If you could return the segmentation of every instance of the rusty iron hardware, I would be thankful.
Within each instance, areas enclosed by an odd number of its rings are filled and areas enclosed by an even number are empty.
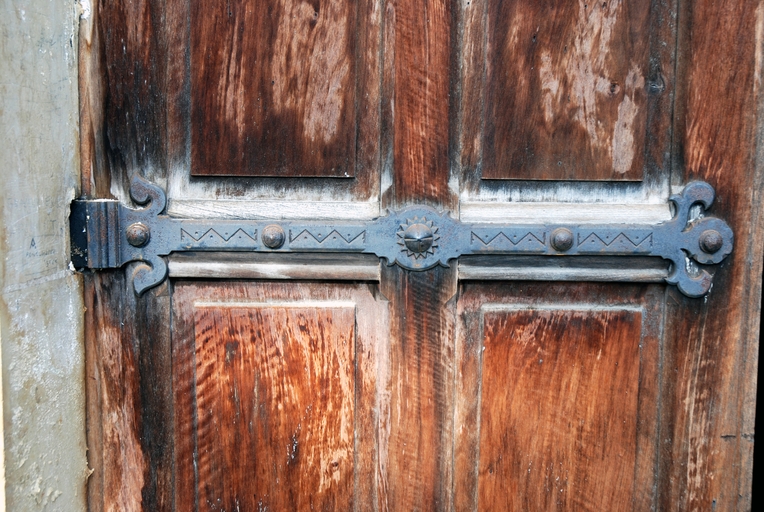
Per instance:
[[[733,233],[727,223],[717,217],[691,216],[691,208],[699,204],[703,210],[710,208],[714,198],[714,189],[705,182],[691,182],[679,194],[671,197],[675,210],[672,220],[654,224],[551,225],[515,224],[466,224],[430,207],[414,206],[369,221],[347,222],[228,220],[182,219],[165,215],[166,197],[162,189],[140,177],[134,177],[130,191],[131,198],[142,208],[131,208],[113,200],[74,200],[71,206],[72,261],[76,269],[118,268],[130,262],[143,262],[133,272],[134,289],[139,294],[163,281],[167,275],[166,256],[175,251],[342,252],[370,253],[412,271],[423,271],[439,265],[448,266],[450,261],[468,254],[521,254],[555,256],[609,255],[616,256],[657,256],[671,261],[671,272],[665,280],[689,297],[702,297],[711,288],[712,276],[702,265],[719,264],[733,249]]]

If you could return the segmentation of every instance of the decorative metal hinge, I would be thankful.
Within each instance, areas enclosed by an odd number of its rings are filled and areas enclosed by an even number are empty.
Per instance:
[[[130,188],[131,199],[144,208],[130,208],[114,200],[75,200],[71,206],[72,260],[77,269],[117,268],[135,260],[146,264],[135,267],[133,277],[134,287],[139,294],[163,281],[167,275],[166,256],[173,252],[192,251],[319,252],[347,252],[370,253],[412,271],[423,271],[439,265],[448,266],[450,261],[467,254],[516,254],[558,256],[607,255],[617,256],[632,255],[657,256],[670,261],[673,267],[666,281],[691,297],[701,297],[711,288],[712,275],[696,265],[719,264],[733,249],[733,233],[725,221],[712,217],[691,218],[691,208],[696,205],[708,209],[714,200],[714,189],[705,182],[692,182],[671,199],[676,209],[672,220],[656,224],[607,224],[597,225],[553,224],[513,224],[509,218],[506,224],[467,224],[429,207],[415,206],[370,221],[338,222],[179,219],[165,215],[166,197],[162,189],[137,176]]]

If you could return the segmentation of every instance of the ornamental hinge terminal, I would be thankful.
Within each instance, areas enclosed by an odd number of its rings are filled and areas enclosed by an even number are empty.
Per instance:
[[[719,264],[732,252],[734,234],[727,223],[716,217],[691,215],[691,209],[699,204],[704,212],[714,201],[714,189],[705,182],[691,182],[680,193],[669,198],[675,208],[671,220],[653,224],[537,224],[507,222],[500,224],[464,223],[430,207],[414,206],[367,221],[291,221],[184,219],[171,217],[165,213],[166,197],[163,189],[136,175],[131,184],[130,195],[139,208],[128,207],[115,200],[75,200],[71,206],[70,221],[73,265],[78,269],[97,269],[118,268],[132,261],[142,262],[133,271],[134,288],[139,294],[163,281],[167,275],[166,257],[172,253],[188,251],[240,251],[286,253],[305,252],[344,252],[369,253],[410,271],[424,271],[439,265],[448,267],[451,261],[468,254],[519,254],[555,257],[596,255],[619,256],[656,256],[672,262],[666,281],[690,297],[701,297],[711,289],[712,276],[704,266]]]

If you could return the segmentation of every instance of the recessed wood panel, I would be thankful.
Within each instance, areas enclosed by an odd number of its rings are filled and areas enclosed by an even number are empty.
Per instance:
[[[355,168],[357,61],[360,51],[356,44],[356,1],[306,2],[299,0],[217,0],[212,2],[191,2],[191,136],[192,174],[200,175],[353,177]]]
[[[367,290],[355,285],[312,286],[302,283],[272,283],[247,285],[183,285],[175,293],[174,384],[177,446],[175,456],[177,509],[227,510],[352,510],[357,502],[370,503],[376,499],[376,482],[373,462],[377,452],[376,424],[379,412],[376,387],[376,354],[386,329]]]
[[[245,305],[209,304],[197,305],[195,313],[199,502],[205,508],[226,510],[267,508],[277,510],[319,509],[352,509],[355,376],[354,371],[354,310],[352,305],[326,307],[296,303],[292,305]]]
[[[649,510],[653,503],[657,454],[661,313],[659,285],[646,287],[590,284],[519,283],[465,284],[458,305],[455,464],[455,510]]]
[[[494,0],[488,3],[485,30],[483,158],[482,177],[487,179],[564,180],[643,180],[648,127],[650,71],[651,1],[548,1],[538,2]],[[657,97],[666,87],[657,80],[652,86]],[[481,37],[482,31],[466,31],[468,37]],[[477,41],[467,41],[468,52],[472,45],[482,44]]]
[[[556,309],[538,310],[489,310],[484,315],[483,381],[480,412],[479,500],[478,510],[614,510],[631,503],[635,473],[640,355],[641,314],[637,311],[581,311]]]

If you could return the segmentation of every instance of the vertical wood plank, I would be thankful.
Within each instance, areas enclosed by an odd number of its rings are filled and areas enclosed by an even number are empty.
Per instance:
[[[129,2],[99,3],[98,29],[103,53],[102,78],[104,85],[103,118],[105,125],[103,132],[109,172],[113,185],[128,190],[130,179],[134,173],[139,171],[150,176],[154,179],[163,177],[166,172],[167,139],[166,92],[169,85],[166,81],[166,66],[168,59],[168,50],[162,24],[166,14],[164,3],[151,0],[134,0]]]
[[[383,270],[383,291],[390,300],[392,309],[390,347],[390,420],[388,444],[389,458],[387,470],[387,501],[382,508],[389,510],[447,510],[450,505],[452,470],[453,398],[453,353],[452,344],[453,328],[452,313],[447,305],[455,287],[454,272],[450,269],[435,268],[425,273],[408,272],[396,267]]]
[[[759,0],[721,3],[711,1],[683,2],[679,17],[680,25],[678,78],[682,86],[677,92],[673,183],[704,179],[716,188],[718,197],[711,211],[726,220],[735,232],[735,250],[716,273],[713,289],[703,301],[690,300],[670,290],[668,299],[671,313],[667,320],[664,376],[662,456],[658,509],[750,510],[751,475],[758,338],[758,315],[761,293],[762,223],[761,99],[762,47],[764,40],[764,8]]]
[[[459,132],[460,161],[463,172],[468,175],[477,174],[482,163],[483,151],[483,132],[485,120],[484,103],[486,63],[486,19],[489,3],[482,1],[476,2],[462,2],[461,61],[460,87]]]
[[[162,327],[169,317],[169,294],[165,285],[136,301],[122,271],[98,273],[87,277],[85,291],[86,315],[86,362],[88,417],[88,461],[94,472],[88,483],[89,510],[171,510],[173,496],[171,463],[173,442],[171,381],[156,376],[169,374],[169,332]]]
[[[446,510],[451,506],[453,401],[452,358],[453,313],[448,303],[456,291],[456,268],[436,268],[424,273],[404,271],[398,267],[386,267],[383,271],[381,291],[390,301],[392,324],[390,338],[390,416],[386,440],[388,457],[384,483],[385,491],[380,508],[387,510]],[[393,140],[391,187],[383,198],[383,205],[398,208],[412,203],[427,204],[440,208],[455,208],[457,189],[449,187],[454,90],[452,85],[456,48],[454,3],[446,0],[428,0],[417,2],[390,0],[385,3],[383,113],[388,117],[386,134]]]
[[[385,52],[392,52],[394,80],[392,95],[393,141],[395,204],[402,205],[415,201],[438,206],[451,203],[451,195],[448,186],[450,111],[452,47],[452,2],[445,0],[426,0],[415,3],[397,0],[389,0],[387,22],[391,38],[386,40]]]

